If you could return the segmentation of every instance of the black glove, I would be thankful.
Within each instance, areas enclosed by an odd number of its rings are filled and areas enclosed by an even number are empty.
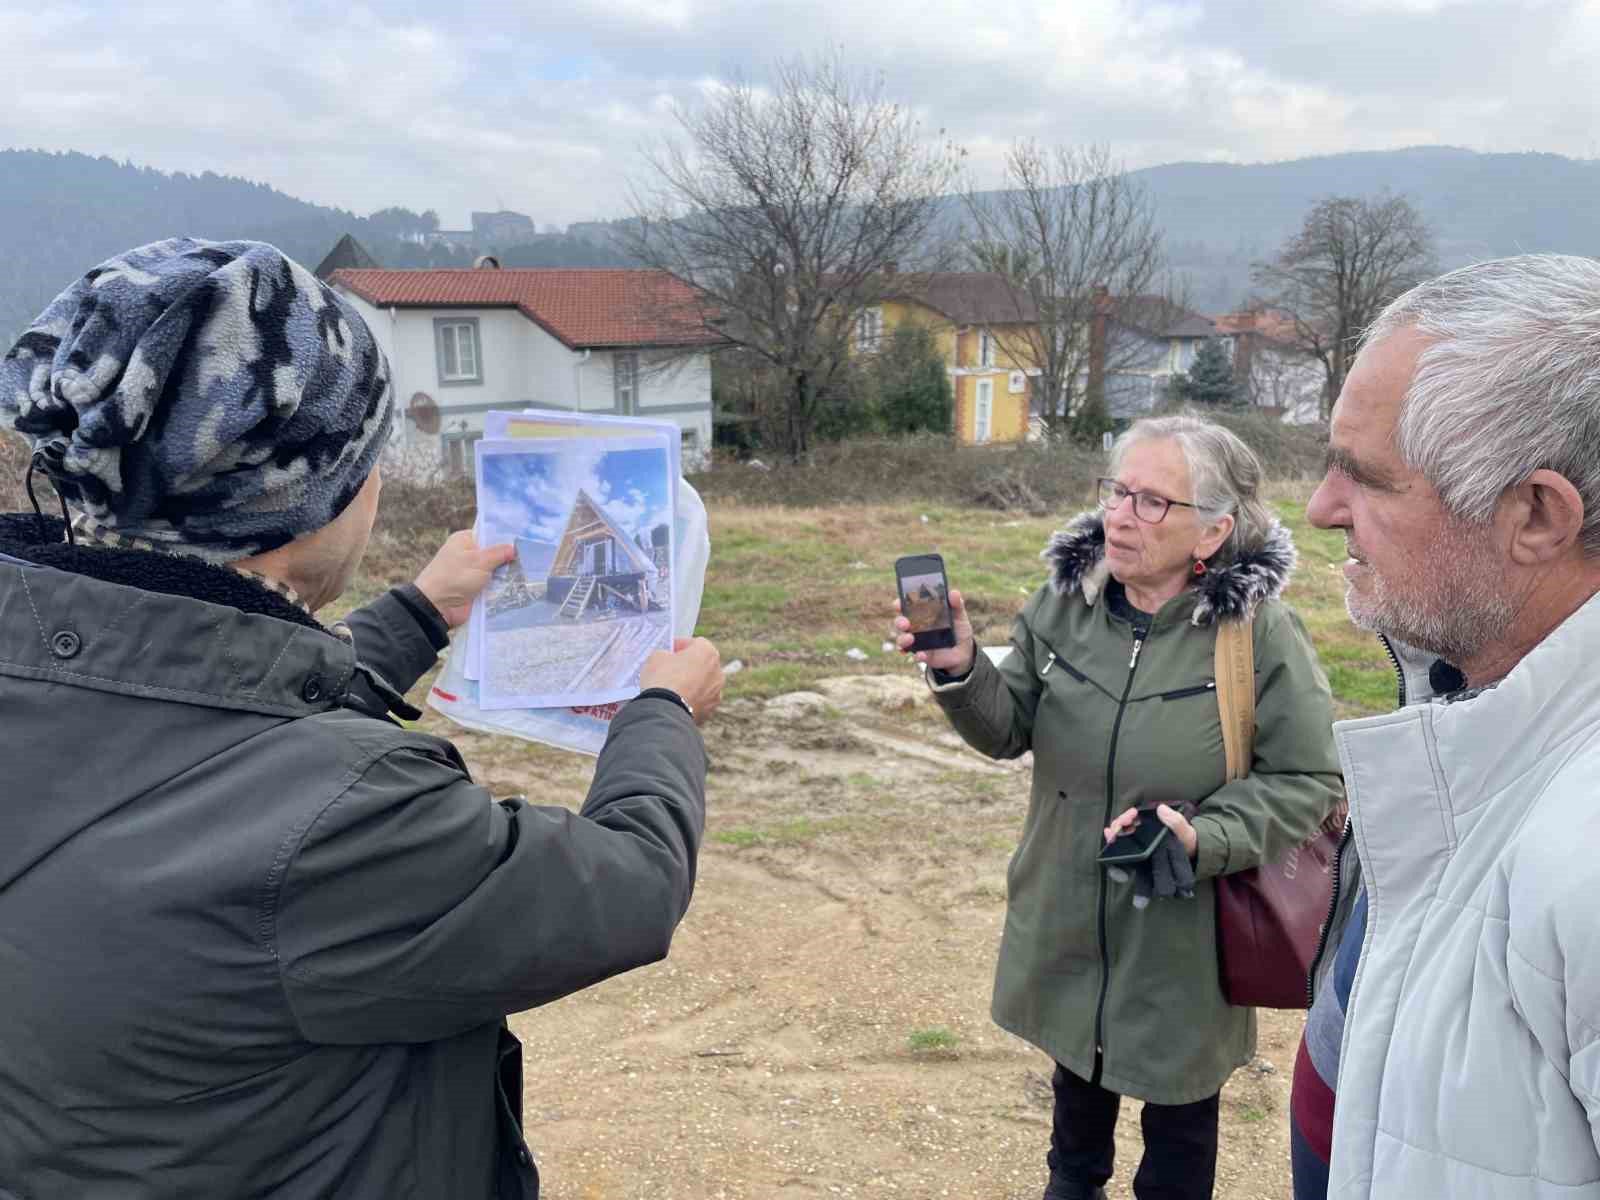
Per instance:
[[[1147,860],[1130,867],[1110,867],[1107,874],[1121,883],[1131,874],[1134,886],[1133,906],[1139,911],[1147,907],[1153,897],[1167,899],[1175,898],[1193,899],[1195,878],[1192,864],[1177,835],[1170,831]],[[1181,803],[1168,805],[1188,818],[1194,814],[1193,805]],[[1160,821],[1154,809],[1149,809],[1144,819]]]

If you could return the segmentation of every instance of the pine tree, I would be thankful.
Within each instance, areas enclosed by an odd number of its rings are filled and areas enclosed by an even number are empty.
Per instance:
[[[1230,406],[1238,403],[1238,393],[1232,361],[1222,340],[1213,337],[1202,343],[1188,372],[1177,379],[1175,387],[1180,398],[1188,402],[1205,405]]]

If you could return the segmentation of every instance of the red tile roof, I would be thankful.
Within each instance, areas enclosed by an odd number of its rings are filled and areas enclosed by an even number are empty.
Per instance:
[[[423,270],[345,269],[334,272],[331,282],[380,307],[513,307],[571,348],[629,346],[710,345],[723,340],[704,325],[692,290],[661,272],[633,269],[451,269]]]

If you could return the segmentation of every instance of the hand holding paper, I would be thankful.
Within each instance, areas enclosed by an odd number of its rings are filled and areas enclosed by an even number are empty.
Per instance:
[[[705,638],[681,639],[676,640],[672,652],[658,651],[651,655],[642,668],[639,681],[641,690],[659,687],[674,691],[691,707],[697,724],[703,724],[720,702],[724,681],[724,674],[719,653],[711,642]]]
[[[462,530],[452,534],[417,577],[415,585],[433,605],[452,630],[468,619],[473,602],[488,584],[494,570],[510,562],[516,552],[511,543],[479,548],[471,530]]]

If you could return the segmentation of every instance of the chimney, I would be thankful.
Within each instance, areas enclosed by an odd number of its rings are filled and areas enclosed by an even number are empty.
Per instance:
[[[1234,350],[1233,357],[1233,371],[1235,382],[1241,394],[1248,395],[1251,374],[1258,336],[1254,327],[1256,323],[1253,316],[1249,324],[1233,335]]]
[[[1108,289],[1101,283],[1092,288],[1093,305],[1089,337],[1089,357],[1086,387],[1086,400],[1104,407],[1108,315],[1111,306]]]

